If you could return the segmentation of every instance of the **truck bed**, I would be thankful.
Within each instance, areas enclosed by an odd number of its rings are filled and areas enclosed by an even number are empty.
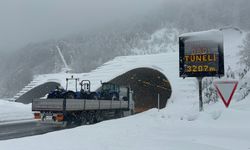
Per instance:
[[[94,110],[101,110],[120,109],[129,109],[129,105],[128,101],[118,100],[120,101],[108,100],[98,100],[78,99],[65,99],[67,100],[61,99],[34,99],[32,103],[32,111],[75,111]]]

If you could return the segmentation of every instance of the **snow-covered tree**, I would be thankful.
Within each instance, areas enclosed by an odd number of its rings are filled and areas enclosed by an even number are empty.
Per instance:
[[[241,100],[243,99],[250,94],[250,32],[246,37],[244,41],[244,44],[242,48],[241,55],[241,69],[239,73],[238,73],[241,83],[240,81],[239,88],[239,99]]]
[[[241,53],[241,57],[242,55],[241,60],[244,65],[245,64],[246,67],[243,69],[247,69],[247,72],[250,68],[250,34],[249,32],[244,41],[244,45],[242,50]]]

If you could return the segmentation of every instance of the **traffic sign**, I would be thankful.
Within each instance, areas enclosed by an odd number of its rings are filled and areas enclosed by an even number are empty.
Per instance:
[[[179,76],[184,78],[189,77],[197,77],[199,85],[199,111],[203,111],[202,88],[202,77],[219,77],[224,76],[224,62],[223,33],[219,30],[210,30],[208,31],[195,32],[189,33],[185,33],[179,36]]]
[[[208,31],[197,32],[191,33],[187,33],[180,35],[179,40],[179,71],[180,77],[209,77],[213,76],[220,77],[224,75],[224,65],[223,42],[223,35],[221,31],[219,30],[210,30]]]
[[[237,81],[216,81],[218,82],[214,82],[214,85],[218,93],[218,94],[221,98],[226,107],[228,108],[228,107],[230,103],[234,93],[237,87],[238,83]]]

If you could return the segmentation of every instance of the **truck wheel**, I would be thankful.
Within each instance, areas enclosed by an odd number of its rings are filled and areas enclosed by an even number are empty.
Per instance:
[[[94,123],[97,123],[103,120],[103,118],[101,116],[101,112],[97,111],[96,111],[95,115],[95,119]]]
[[[79,125],[86,125],[87,124],[86,113],[84,112],[80,114],[82,115],[79,116]]]
[[[125,116],[124,115],[123,111],[119,110],[118,109],[115,113],[115,117],[117,118],[121,118]]]

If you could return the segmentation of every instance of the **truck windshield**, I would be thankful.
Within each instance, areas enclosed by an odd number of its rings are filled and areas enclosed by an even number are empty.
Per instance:
[[[103,84],[102,89],[105,90],[110,90],[110,84]]]

